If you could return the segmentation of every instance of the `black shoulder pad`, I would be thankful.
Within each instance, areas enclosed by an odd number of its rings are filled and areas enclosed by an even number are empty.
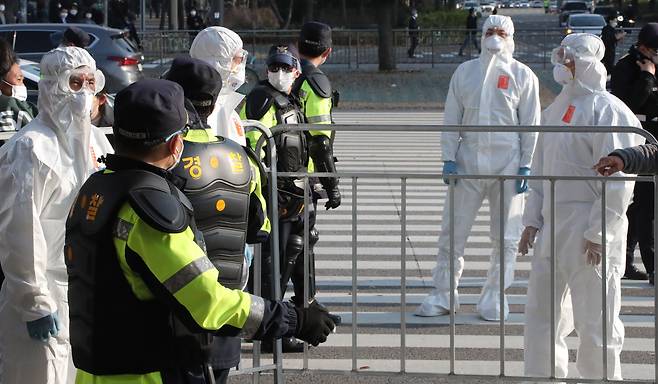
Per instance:
[[[251,91],[247,97],[245,109],[247,119],[260,120],[265,115],[272,105],[274,101],[274,97],[267,87],[263,86],[258,86]]]
[[[307,74],[305,74],[310,86],[317,95],[323,98],[327,98],[331,97],[332,91],[331,84],[327,76],[323,72],[316,68],[317,69]]]
[[[188,227],[189,215],[181,201],[172,195],[170,191],[166,191],[154,188],[135,188],[129,192],[129,201],[132,207],[141,219],[157,230],[167,233],[179,233],[183,231]]]

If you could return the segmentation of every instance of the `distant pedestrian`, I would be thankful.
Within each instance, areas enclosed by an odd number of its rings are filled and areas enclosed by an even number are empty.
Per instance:
[[[408,25],[408,31],[410,39],[410,47],[408,51],[408,56],[411,58],[415,57],[415,50],[418,44],[419,40],[419,28],[417,20],[418,16],[418,13],[416,9],[412,9],[411,14]]]
[[[469,14],[466,20],[466,29],[467,29],[464,41],[460,48],[459,52],[459,56],[463,56],[463,51],[471,41],[474,46],[480,54],[480,48],[477,41],[477,16],[474,8],[469,8]]]
[[[611,75],[614,67],[616,54],[616,49],[617,43],[623,39],[626,34],[623,30],[617,29],[618,25],[618,21],[616,13],[608,16],[608,23],[602,30],[601,38],[605,46],[605,53],[602,61],[607,71],[608,75]]]

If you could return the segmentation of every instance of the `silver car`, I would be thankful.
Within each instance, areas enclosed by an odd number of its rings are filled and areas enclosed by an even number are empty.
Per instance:
[[[0,25],[0,36],[11,44],[19,58],[39,62],[44,54],[58,45],[63,31],[70,26],[74,25],[90,34],[90,43],[87,49],[95,60],[98,68],[102,70],[106,78],[106,88],[109,93],[115,93],[143,77],[142,66],[143,56],[135,44],[128,36],[127,31],[88,24],[31,24],[14,24]]]

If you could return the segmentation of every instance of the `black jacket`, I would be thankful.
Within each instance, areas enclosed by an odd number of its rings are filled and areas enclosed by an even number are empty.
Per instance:
[[[472,32],[476,32],[477,28],[477,16],[475,15],[468,15],[467,17],[466,24],[466,28]]]
[[[602,30],[601,38],[603,42],[605,47],[605,51],[604,58],[601,60],[609,74],[611,74],[613,70],[614,66],[616,49],[617,43],[616,33],[616,29],[609,25],[606,25]]]
[[[658,147],[654,144],[647,144],[645,145],[622,149],[618,149],[612,152],[611,155],[619,157],[624,161],[624,167],[623,172],[631,174],[658,174]]]
[[[612,93],[619,98],[636,114],[646,116],[646,121],[642,121],[643,127],[655,136],[658,134],[658,122],[650,121],[658,117],[658,82],[655,75],[645,71],[641,71],[636,62],[642,56],[635,47],[631,47],[628,54],[620,59],[613,69],[611,80]]]
[[[413,17],[410,17],[408,25],[409,35],[412,37],[418,37],[418,31],[419,27],[417,22],[417,18]]]

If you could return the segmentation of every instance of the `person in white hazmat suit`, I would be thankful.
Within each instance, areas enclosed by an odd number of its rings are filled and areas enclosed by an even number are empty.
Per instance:
[[[444,124],[449,125],[513,125],[529,126],[540,124],[540,107],[537,77],[528,67],[512,58],[514,26],[510,17],[493,15],[487,18],[483,26],[482,53],[480,57],[461,64],[452,77],[446,102]],[[443,174],[483,174],[487,175],[514,174],[528,175],[536,140],[536,133],[485,132],[444,132],[442,138]],[[459,308],[458,286],[464,267],[464,249],[468,235],[485,196],[490,205],[492,251],[489,272],[476,308],[483,319],[493,321],[500,318],[500,189],[499,183],[494,180],[465,180],[458,180],[454,188],[455,204],[454,222],[455,292],[455,311]],[[436,316],[448,314],[450,306],[450,216],[448,199],[446,199],[439,242],[437,264],[433,271],[435,288],[415,312],[419,316]],[[504,223],[505,289],[510,286],[514,278],[516,251],[522,228],[521,217],[524,201],[523,192],[528,188],[525,180],[504,182]],[[508,304],[504,302],[504,316],[508,317]]]
[[[41,78],[39,85],[38,116],[0,148],[0,263],[6,276],[0,294],[0,382],[8,384],[68,384],[74,378],[67,378],[71,363],[68,324],[67,273],[64,258],[65,223],[71,206],[79,189],[90,174],[99,169],[97,158],[113,150],[100,130],[91,127],[90,114],[94,92],[103,88],[104,78],[96,68],[95,61],[86,50],[75,47],[60,47],[45,54],[40,64]]]
[[[592,164],[615,149],[637,145],[643,141],[639,135],[624,132],[624,127],[642,127],[634,113],[620,100],[606,91],[606,70],[601,60],[604,56],[604,44],[598,36],[580,33],[567,36],[553,53],[554,77],[564,88],[543,114],[542,123],[551,126],[565,126],[564,132],[540,134],[532,168],[538,175],[595,176]],[[558,181],[555,187],[555,255],[557,259],[555,295],[556,319],[556,377],[567,377],[568,349],[565,337],[575,328],[579,338],[576,367],[581,378],[600,379],[604,376],[602,357],[602,272],[601,259],[603,235],[602,224],[602,184],[597,181]],[[550,377],[551,309],[551,203],[550,181],[530,182],[530,192],[523,217],[525,227],[519,246],[519,252],[525,255],[532,246],[537,232],[539,236],[534,247],[525,316],[524,345],[525,375]],[[607,303],[608,379],[621,380],[620,355],[624,337],[624,327],[619,317],[621,302],[621,278],[624,274],[627,224],[626,211],[633,192],[633,181],[617,182],[611,176],[606,187],[606,227]],[[569,126],[618,126],[620,133],[569,133]]]
[[[197,34],[189,51],[191,57],[207,62],[219,72],[223,81],[223,85],[213,111],[208,117],[207,122],[215,134],[232,140],[243,146],[246,146],[245,132],[240,118],[235,109],[245,96],[235,91],[245,82],[246,72],[247,51],[243,49],[242,39],[233,31],[224,27],[208,27]]]

